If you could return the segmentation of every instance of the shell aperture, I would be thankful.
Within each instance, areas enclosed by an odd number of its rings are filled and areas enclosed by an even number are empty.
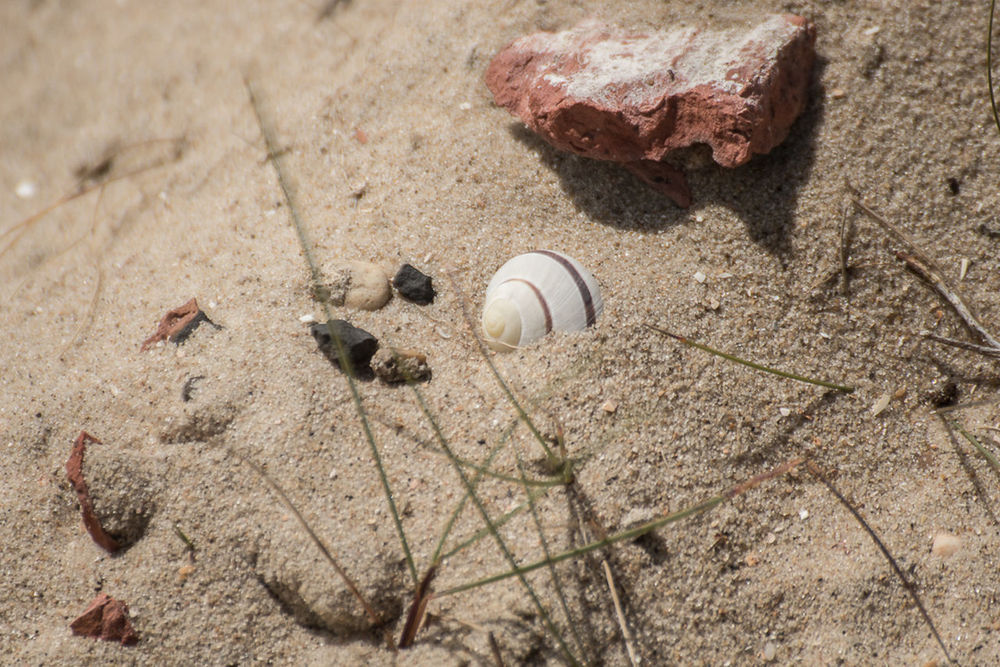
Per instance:
[[[482,319],[482,326],[487,344],[495,350],[510,350],[530,343],[553,330],[564,331],[581,330],[593,324],[601,313],[603,305],[599,287],[593,275],[576,260],[562,253],[546,250],[538,250],[514,257],[502,266],[488,284]]]

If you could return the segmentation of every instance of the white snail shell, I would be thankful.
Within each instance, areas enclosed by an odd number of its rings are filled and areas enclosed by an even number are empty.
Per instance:
[[[601,313],[603,305],[599,287],[593,275],[576,260],[561,253],[548,250],[538,250],[512,258],[501,267],[491,280],[487,288],[482,320],[482,327],[487,344],[495,350],[509,350],[531,343],[551,331],[577,331],[593,324]]]

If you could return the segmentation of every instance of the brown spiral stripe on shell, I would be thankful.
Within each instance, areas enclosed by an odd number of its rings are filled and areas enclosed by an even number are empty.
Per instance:
[[[547,333],[552,331],[552,319],[550,310],[547,302],[540,290],[531,282],[522,278],[513,278],[510,282],[521,282],[530,288],[534,294],[543,312],[545,320],[545,331]]]
[[[534,252],[551,258],[559,263],[567,272],[572,278],[580,293],[585,309],[587,326],[591,326],[595,323],[596,319],[592,295],[585,281],[573,264],[564,257],[556,253],[545,250],[539,250]],[[547,306],[539,293],[539,298],[543,305],[546,316],[547,330],[551,330],[551,321]]]

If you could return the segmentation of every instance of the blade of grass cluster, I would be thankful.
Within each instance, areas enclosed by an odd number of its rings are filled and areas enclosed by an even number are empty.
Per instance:
[[[514,407],[519,417],[527,426],[543,450],[546,458],[550,465],[554,467],[559,466],[563,463],[552,451],[548,445],[545,438],[540,432],[514,395],[512,391],[495,366],[484,343],[477,333],[468,311],[468,306],[464,293],[458,286],[453,276],[449,275],[450,280],[454,290],[459,297],[463,317],[472,333],[480,353],[509,401]],[[563,470],[564,478],[568,471]]]
[[[492,533],[489,527],[485,527],[478,530],[466,539],[441,556],[442,560],[450,558],[457,553],[472,545]],[[529,505],[527,499],[507,512],[493,520],[493,526],[498,529],[503,526],[522,512],[527,509]],[[533,501],[544,497],[553,486],[532,492],[530,497]]]
[[[636,538],[667,525],[708,511],[754,488],[760,484],[788,472],[804,462],[804,458],[800,457],[788,461],[769,471],[756,476],[720,494],[689,507],[669,514],[627,530],[527,565],[519,566],[508,571],[463,584],[438,593],[438,597],[449,595],[491,584],[515,576],[522,576],[537,569],[607,547],[622,541]]]
[[[845,393],[853,393],[856,388],[814,379],[761,365],[721,351],[670,332],[653,325],[645,324],[646,327],[663,335],[674,339],[688,346],[696,348],[712,354],[757,370],[773,374],[781,377],[836,390]]]
[[[551,558],[551,554],[548,543],[536,505],[532,497],[531,491],[526,482],[526,477],[523,462],[519,451],[515,446],[514,450],[518,468],[522,481],[522,488],[527,499],[533,523],[536,529],[543,552],[547,561]],[[559,575],[554,564],[550,563],[549,572],[552,584],[556,591],[566,621],[578,649],[585,657],[585,646],[581,640],[576,625],[573,621]]]
[[[465,508],[469,495],[464,493],[458,504],[450,516],[446,524],[430,562],[435,565],[441,562],[441,553],[455,523]],[[476,467],[474,476],[471,483],[474,491],[485,475],[485,471],[499,453],[503,446],[515,429],[518,422],[515,421],[501,436],[497,443],[489,453],[481,467]]]
[[[355,373],[343,347],[342,341],[330,330],[331,337],[337,349],[338,358],[343,365],[356,411],[358,415],[379,476],[414,585],[418,585],[420,581],[402,523],[371,427],[361,400],[355,379]],[[298,210],[281,168],[277,150],[277,143],[269,125],[264,122],[261,109],[249,78],[244,78],[250,101],[265,141],[269,159],[275,170],[280,187],[286,200],[302,251],[310,271],[312,285],[314,292],[321,285],[321,275],[312,253],[312,246],[308,238],[304,225],[298,215]],[[322,307],[328,323],[333,319],[328,303],[323,300]]]
[[[949,425],[959,432],[969,443],[973,445],[976,449],[990,464],[999,474],[1000,472],[1000,462],[994,454],[983,445],[976,436],[968,432],[957,420],[951,419],[947,419],[942,416],[942,419]]]
[[[416,384],[409,384],[424,415],[431,427],[440,446],[444,451],[463,486],[466,495],[473,503],[501,552],[512,568],[517,568],[517,562],[498,529],[476,492],[463,467],[451,448],[438,423]],[[580,663],[570,649],[536,593],[524,575],[520,573],[519,580],[528,593],[532,601],[548,630],[556,640],[565,658],[572,664],[576,665]]]
[[[502,481],[514,483],[520,483],[519,478],[490,469],[482,464],[461,457],[457,457],[458,462],[465,467],[488,477]],[[529,486],[542,487],[560,486],[565,483],[562,479],[528,479]],[[409,434],[410,438],[422,448],[445,457],[443,450],[413,434]],[[391,429],[399,429],[399,425],[379,416],[371,411],[368,411],[369,416],[379,423]],[[585,457],[573,460],[574,465],[579,462],[585,460]],[[515,418],[512,423],[519,424],[520,420]]]

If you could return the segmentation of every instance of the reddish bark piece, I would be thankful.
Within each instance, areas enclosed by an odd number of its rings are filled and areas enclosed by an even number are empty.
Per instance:
[[[105,593],[101,593],[94,599],[83,613],[69,625],[73,634],[109,641],[119,641],[124,645],[132,645],[138,641],[138,636],[132,625],[128,615],[128,607],[126,603],[111,597]]]
[[[728,168],[745,164],[753,155],[766,153],[783,141],[796,117],[803,111],[814,57],[815,26],[802,16],[772,15],[751,30],[742,32],[682,29],[667,33],[629,34],[590,19],[567,31],[536,33],[514,41],[495,56],[486,71],[486,83],[497,101],[555,147],[588,157],[619,162],[684,207],[690,203],[690,194],[682,172],[661,162],[671,151],[701,143],[710,145],[715,162]]]
[[[84,457],[87,441],[99,444],[102,442],[82,430],[74,444],[66,464],[67,477],[77,494],[85,527],[96,544],[113,554],[121,548],[116,540],[106,533],[102,527],[94,511],[93,504],[82,471]]]
[[[181,306],[170,311],[161,319],[156,332],[142,343],[140,351],[144,351],[156,343],[163,340],[174,340],[200,317],[205,317],[200,309],[195,298],[193,298]]]

